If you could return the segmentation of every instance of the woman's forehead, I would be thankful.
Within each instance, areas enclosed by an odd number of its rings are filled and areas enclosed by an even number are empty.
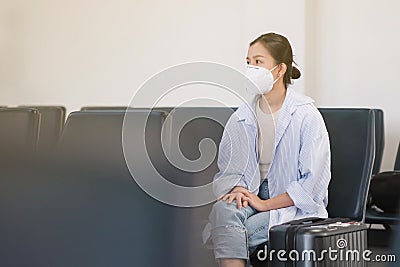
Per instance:
[[[256,43],[249,47],[248,52],[248,57],[254,58],[258,57],[271,58],[271,56],[268,50],[263,45],[259,43]]]

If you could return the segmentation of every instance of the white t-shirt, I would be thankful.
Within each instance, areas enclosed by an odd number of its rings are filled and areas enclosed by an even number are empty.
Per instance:
[[[279,110],[272,114],[268,114],[263,112],[260,107],[260,101],[263,99],[260,97],[257,103],[256,108],[256,115],[258,123],[258,127],[259,135],[258,139],[259,145],[259,165],[261,181],[267,178],[267,176],[271,162],[274,143],[276,123],[279,115]]]

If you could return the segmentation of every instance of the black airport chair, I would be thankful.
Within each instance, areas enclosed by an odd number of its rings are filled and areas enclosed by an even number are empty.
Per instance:
[[[171,239],[184,232],[175,233],[171,232],[173,221],[171,207],[152,198],[140,188],[132,177],[124,158],[122,142],[122,130],[125,112],[74,112],[69,115],[57,151],[57,157],[45,165],[49,168],[35,173],[30,173],[25,176],[15,176],[2,181],[0,188],[0,211],[2,219],[0,223],[0,266],[98,266],[171,266]],[[159,147],[163,114],[159,112],[135,112],[129,118],[140,123],[147,119],[146,128],[149,153],[155,156]],[[144,139],[143,128],[138,125],[127,132],[133,143],[131,149],[141,151],[140,146]],[[145,153],[134,153],[138,162],[148,159]],[[147,169],[140,169],[140,173],[146,177]],[[151,171],[147,177],[151,179]]]
[[[40,114],[37,109],[23,108],[5,108],[0,110],[0,164],[2,165],[6,165],[6,163],[17,163],[14,161],[23,161],[23,158],[30,157],[37,147],[38,137],[40,126]]]
[[[375,157],[373,170],[372,175],[373,173],[372,180],[374,177],[374,175],[378,174],[380,171],[384,149],[385,140],[384,121],[384,115],[383,110],[379,109],[373,109],[373,110],[375,114],[375,146],[376,144],[375,153]],[[370,209],[372,205],[373,205],[372,200],[371,192],[369,190],[367,201],[367,210]],[[368,219],[366,216],[366,221],[368,221]],[[366,215],[367,217],[368,213],[368,211]]]
[[[85,106],[81,107],[80,111],[91,111],[89,110],[96,111],[102,111],[111,110],[118,111],[125,110],[129,108],[128,106]]]
[[[218,171],[217,162],[219,145],[226,123],[234,111],[234,108],[214,107],[180,107],[170,110],[163,127],[163,140],[165,148],[165,163],[162,168],[161,173],[165,178],[175,184],[188,187],[202,186],[212,182],[214,176]],[[197,207],[181,208],[176,208],[174,214],[175,222],[172,231],[177,233],[182,232],[187,233],[182,235],[176,235],[173,243],[174,250],[172,254],[176,256],[172,266],[189,266],[194,267],[211,266],[217,266],[217,262],[215,261],[213,251],[202,246],[202,231],[207,222],[213,203]],[[184,161],[194,161],[198,160],[197,164],[192,165],[193,169],[185,169],[186,165]]]
[[[163,143],[154,143],[156,139],[152,138],[154,146],[153,152],[148,153],[153,162],[154,166],[162,177],[177,185],[191,187],[204,185],[211,182],[218,170],[216,162],[219,145],[225,124],[235,109],[228,108],[194,107],[158,107],[153,109],[153,112],[162,112],[161,119],[163,123],[161,139]],[[169,207],[169,215],[173,217],[173,223],[168,230],[174,236],[170,239],[169,252],[171,259],[170,266],[217,266],[213,254],[213,250],[202,248],[201,232],[207,221],[212,204],[203,206],[186,208],[182,207]],[[145,111],[141,108],[111,107],[92,107],[83,111],[87,113],[96,112],[110,113],[117,112]],[[197,160],[200,156],[205,157],[206,166],[199,171],[185,171],[183,160]],[[215,153],[205,155],[200,153],[200,148],[211,151],[214,142]],[[180,153],[185,158],[179,158]],[[164,266],[168,266],[165,262]]]
[[[53,149],[57,143],[62,132],[64,126],[66,114],[66,108],[62,106],[20,106],[20,107],[37,109],[41,113],[41,118],[39,138],[38,149],[41,151],[45,151]]]
[[[385,143],[384,119],[384,115],[383,110],[379,109],[372,109],[375,114],[375,143],[376,147],[375,152],[375,157],[373,170],[372,174],[374,175],[380,172]]]
[[[400,171],[400,144],[399,142],[398,151],[397,149],[397,154],[395,162],[394,170],[396,171]]]
[[[328,213],[330,218],[341,217],[363,222],[365,218],[365,213],[367,197],[373,166],[375,151],[375,132],[374,127],[375,123],[373,110],[367,109],[333,108],[320,108],[319,110],[323,117],[329,134],[331,151],[331,179],[328,191]],[[251,260],[254,267],[270,265],[267,261],[261,262],[256,257],[258,250],[252,254]],[[264,244],[259,247],[260,251],[264,249]]]
[[[365,216],[367,195],[371,179],[375,153],[375,111],[368,109],[334,108],[319,108],[320,111],[325,121],[329,134],[331,146],[331,168],[332,176],[329,188],[328,213],[330,217],[341,217],[350,218],[356,221],[365,221]]]
[[[372,224],[382,224],[390,235],[392,226],[400,223],[400,218],[398,209],[400,205],[399,200],[398,194],[400,187],[400,168],[396,167],[396,165],[400,160],[400,143],[395,162],[394,171],[388,171],[376,174],[373,178],[371,182],[371,201],[373,205],[367,209],[366,218],[366,222]]]

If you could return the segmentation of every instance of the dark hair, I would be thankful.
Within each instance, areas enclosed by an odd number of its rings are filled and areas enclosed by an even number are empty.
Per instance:
[[[300,70],[292,64],[296,64],[293,59],[293,54],[291,46],[287,38],[281,35],[274,33],[268,33],[260,36],[250,43],[250,47],[251,46],[257,43],[261,44],[266,48],[277,63],[286,63],[287,69],[283,78],[284,83],[286,88],[291,83],[291,79],[298,79],[301,75]]]

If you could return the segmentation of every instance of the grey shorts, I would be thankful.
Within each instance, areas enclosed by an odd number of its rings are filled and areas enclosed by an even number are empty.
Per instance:
[[[220,200],[215,203],[209,216],[209,222],[206,226],[203,232],[203,242],[212,246],[214,253],[216,259],[226,258],[249,259],[249,255],[254,251],[257,246],[269,240],[269,212],[259,212],[249,206],[238,209],[235,200],[230,205],[225,201]],[[269,199],[268,188],[268,181],[264,180],[260,187],[258,196],[263,199]]]

